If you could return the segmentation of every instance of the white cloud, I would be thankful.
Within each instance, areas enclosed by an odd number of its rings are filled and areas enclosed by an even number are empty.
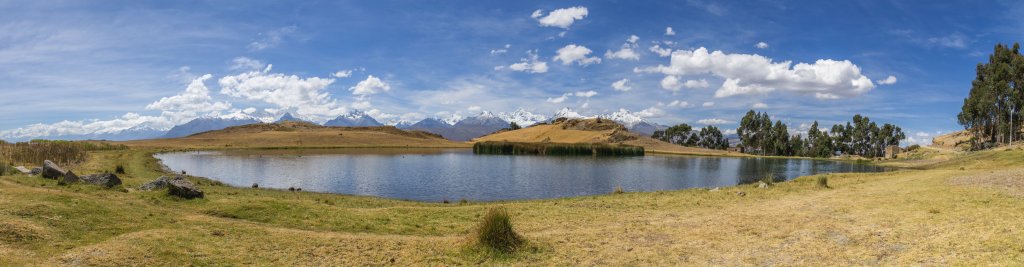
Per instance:
[[[771,59],[759,55],[745,54],[727,54],[720,51],[710,52],[702,47],[691,51],[679,50],[672,52],[670,66],[659,65],[655,67],[635,68],[635,72],[650,72],[673,76],[711,74],[726,79],[715,94],[716,98],[747,94],[771,92],[778,89],[813,95],[821,99],[828,99],[857,96],[867,92],[876,87],[870,79],[861,74],[860,68],[847,60],[839,61],[828,59],[821,59],[812,64],[800,63],[794,65],[791,61],[775,62]]]
[[[665,114],[662,110],[655,107],[650,107],[648,108],[635,113],[637,115],[643,118],[654,118],[662,116]]]
[[[270,72],[272,65],[261,71],[254,71],[222,77],[218,82],[221,88],[220,94],[252,100],[261,101],[278,106],[281,110],[287,110],[296,114],[319,120],[335,117],[345,112],[344,108],[326,92],[325,88],[334,82],[334,78],[322,78],[316,77],[304,78],[294,75],[288,75]]]
[[[928,133],[919,131],[920,132],[915,133],[915,136],[923,138],[929,137],[932,136]]]
[[[174,123],[181,123],[202,115],[218,114],[231,108],[231,104],[226,102],[213,102],[212,98],[209,93],[209,89],[205,86],[205,81],[210,79],[213,75],[207,74],[193,80],[187,87],[185,91],[177,95],[163,98],[146,106],[146,110],[162,110],[162,115]]]
[[[714,125],[727,124],[734,123],[731,121],[715,118],[709,118],[707,119],[702,119],[697,121],[698,123],[706,125]]]
[[[532,50],[527,52],[529,58],[522,58],[519,63],[515,63],[509,66],[509,69],[515,71],[533,73],[544,73],[548,71],[548,67],[546,62],[540,61],[536,51]]]
[[[295,26],[287,26],[260,34],[258,39],[250,43],[247,47],[252,51],[257,51],[262,50],[276,46],[283,42],[285,38],[295,33],[297,29]]]
[[[482,109],[482,107],[475,105],[467,107],[467,110],[471,112],[480,112]]]
[[[702,105],[702,107],[711,107],[715,105],[715,103],[713,102],[704,102]]]
[[[675,107],[684,108],[691,106],[690,105],[688,102],[684,101],[676,100],[674,100],[667,105],[667,106],[671,107]]]
[[[568,97],[571,94],[565,93],[567,94],[564,94],[559,97],[551,98],[547,98],[547,102],[556,104],[564,102]]]
[[[756,44],[755,47],[761,49],[766,49],[770,46],[766,43],[764,42],[760,42]]]
[[[588,8],[581,6],[567,8],[557,9],[551,12],[546,16],[543,15],[543,10],[536,10],[531,14],[531,18],[536,19],[541,26],[552,27],[557,27],[567,29],[575,22],[584,18],[588,15]]]
[[[509,44],[507,44],[503,47],[505,48],[498,49],[494,49],[490,50],[490,54],[493,55],[497,55],[504,54],[508,52],[508,49],[512,46]]]
[[[576,63],[581,66],[586,66],[592,64],[599,64],[602,60],[597,57],[588,57],[593,51],[584,46],[580,46],[573,44],[571,44],[557,50],[557,55],[553,59],[553,61],[562,61],[562,65],[569,65],[575,62]]]
[[[875,81],[880,85],[891,85],[896,83],[897,82],[897,78],[895,76],[891,75],[890,74],[887,78],[880,80]]]
[[[755,103],[750,106],[754,109],[760,109],[767,108],[768,106],[767,104],[760,102],[756,103]]]
[[[352,95],[365,96],[381,93],[391,90],[391,86],[387,83],[376,77],[369,75],[365,80],[361,81],[354,86],[348,89],[354,94]]]
[[[357,101],[352,103],[352,108],[358,109],[360,110],[364,110],[368,109],[372,107],[372,102],[371,104],[368,100],[365,100],[361,101]]]
[[[332,74],[333,77],[338,78],[346,78],[351,76],[353,72],[353,70],[341,70]]]
[[[626,78],[619,80],[612,83],[611,86],[615,91],[621,91],[625,92],[626,91],[630,91],[632,88],[630,84],[630,80]]]
[[[636,42],[640,39],[639,37],[635,35],[631,35],[627,40],[628,43],[632,43],[633,44],[638,43]]]
[[[260,70],[264,69],[267,65],[261,61],[245,57],[237,57],[232,60],[232,65],[231,70]]]
[[[933,37],[928,39],[927,42],[930,44],[953,48],[967,48],[967,42],[966,38],[961,34],[957,33],[946,36],[940,37]]]
[[[669,48],[664,48],[659,45],[655,44],[649,48],[650,51],[655,53],[659,55],[661,57],[667,57],[671,55],[672,50]]]
[[[590,90],[588,91],[579,91],[574,93],[575,96],[578,97],[582,97],[589,98],[597,95],[598,94],[596,91]]]
[[[682,81],[679,77],[670,75],[662,79],[661,84],[662,88],[668,90],[677,91],[683,87],[692,89],[697,88],[705,88],[709,87],[709,83],[704,79],[694,80],[690,80]]]
[[[664,35],[668,36],[672,36],[676,35],[676,32],[674,31],[672,27],[666,27],[664,34]]]

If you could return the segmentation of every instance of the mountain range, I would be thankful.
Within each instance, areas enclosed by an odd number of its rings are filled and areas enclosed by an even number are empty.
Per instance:
[[[503,112],[495,113],[484,111],[475,116],[467,117],[456,115],[445,118],[427,118],[414,123],[405,120],[388,123],[400,129],[420,130],[441,135],[450,140],[457,141],[468,141],[510,127],[510,123],[514,122],[522,128],[539,123],[546,123],[560,117],[573,118],[588,118],[599,117],[609,119],[624,125],[629,130],[648,137],[655,131],[667,128],[666,126],[646,121],[641,117],[624,109],[613,113],[594,116],[585,116],[569,108],[564,108],[557,111],[550,117],[530,112],[520,108],[512,112]],[[160,138],[177,138],[208,131],[220,130],[229,127],[265,122],[268,118],[246,117],[223,118],[213,117],[200,117],[165,131],[149,127],[139,126],[125,130],[85,135],[71,135],[40,137],[35,139],[90,140],[102,140],[121,141]],[[323,126],[342,127],[381,126],[385,125],[363,111],[355,110],[323,123]],[[275,122],[291,121],[310,122],[289,112],[278,118]],[[9,140],[13,141],[28,141],[26,140]]]

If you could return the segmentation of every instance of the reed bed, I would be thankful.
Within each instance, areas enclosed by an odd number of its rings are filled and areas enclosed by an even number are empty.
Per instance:
[[[60,165],[66,165],[79,163],[85,160],[88,151],[119,150],[127,149],[127,145],[113,144],[103,142],[81,141],[63,141],[41,140],[34,140],[29,142],[9,143],[0,141],[0,161],[12,165],[18,164],[41,165],[44,160],[50,160]]]
[[[473,148],[475,154],[519,155],[539,155],[562,156],[587,155],[590,156],[644,156],[644,148],[639,146],[624,145],[618,144],[592,143],[526,143],[489,141],[476,143]]]

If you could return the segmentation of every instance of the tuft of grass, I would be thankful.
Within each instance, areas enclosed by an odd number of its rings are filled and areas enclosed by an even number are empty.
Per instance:
[[[613,194],[621,194],[625,193],[624,189],[620,186],[616,186],[613,192]]]
[[[822,176],[818,176],[816,180],[817,182],[818,187],[823,188],[831,188],[828,183],[828,177],[823,175]]]
[[[126,172],[124,166],[121,164],[117,164],[115,168],[115,173],[118,174],[125,174]]]
[[[767,174],[761,178],[760,182],[764,183],[768,185],[773,185],[775,181],[775,176],[771,173],[769,173]]]
[[[476,232],[476,238],[480,245],[502,253],[513,253],[526,242],[519,234],[514,231],[510,215],[505,207],[494,207],[488,211],[479,225]]]

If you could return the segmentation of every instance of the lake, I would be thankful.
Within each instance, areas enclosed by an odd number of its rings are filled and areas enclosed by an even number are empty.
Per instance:
[[[607,194],[620,185],[625,191],[655,191],[732,186],[756,181],[770,173],[780,180],[819,173],[884,171],[883,167],[845,162],[803,159],[675,156],[609,157],[578,157],[486,155],[475,155],[467,149],[444,150],[430,149],[341,149],[337,150],[257,150],[178,152],[157,154],[157,158],[172,170],[209,178],[234,186],[249,187],[255,182],[262,188],[285,189],[295,187],[307,191],[324,192],[433,202],[461,200],[482,201],[553,198]]]

